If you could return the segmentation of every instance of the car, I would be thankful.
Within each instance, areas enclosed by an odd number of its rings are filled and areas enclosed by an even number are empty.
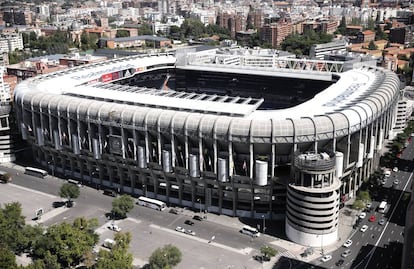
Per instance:
[[[341,255],[341,257],[345,258],[349,256],[350,254],[351,256],[351,249],[348,249],[344,251]]]
[[[360,220],[361,219],[364,219],[366,217],[366,213],[365,212],[361,212],[359,215]]]
[[[179,232],[185,233],[186,230],[180,226],[178,226],[174,229]]]
[[[379,225],[384,225],[386,223],[385,219],[380,219],[378,222]]]
[[[368,228],[368,225],[363,225],[360,230],[361,232],[365,232]]]
[[[393,170],[393,172],[398,172],[398,167],[394,167]]]
[[[113,231],[119,232],[120,230],[121,232],[121,228],[114,224],[110,224],[112,225],[107,226],[107,228]]]
[[[169,214],[170,213],[178,215],[179,213],[180,212],[176,209],[173,208],[169,210]]]
[[[326,262],[332,259],[332,256],[330,255],[325,255],[319,260],[322,262]]]
[[[190,230],[185,230],[185,233],[190,235],[195,236],[196,234],[194,231]]]
[[[351,239],[349,239],[343,244],[344,245],[342,246],[347,248],[351,246],[353,242]]]
[[[369,222],[375,222],[376,220],[376,216],[375,215],[371,215],[369,218]]]
[[[397,179],[396,178],[393,182],[394,185],[398,185],[399,184],[399,180]]]
[[[194,225],[194,222],[190,220],[186,220],[184,223],[191,226]]]
[[[202,217],[198,215],[194,215],[193,218],[195,220],[201,221],[204,219]]]
[[[369,201],[366,205],[366,209],[370,210],[372,207],[372,203],[370,202]]]
[[[344,264],[344,260],[342,259],[338,260],[335,264],[336,266],[340,266]]]
[[[384,178],[381,182],[381,185],[385,185],[386,184],[386,180]]]

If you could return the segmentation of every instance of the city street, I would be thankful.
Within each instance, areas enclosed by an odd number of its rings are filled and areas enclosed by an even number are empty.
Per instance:
[[[184,224],[185,220],[192,218],[193,212],[182,209],[178,215],[168,213],[168,209],[162,212],[137,205],[128,215],[127,219],[116,221],[117,225],[124,231],[129,231],[133,238],[130,250],[134,257],[134,265],[140,266],[145,264],[152,252],[157,248],[169,243],[176,246],[183,252],[183,260],[176,268],[262,268],[261,264],[253,259],[253,256],[258,254],[261,246],[270,243],[275,239],[266,235],[253,239],[249,236],[239,233],[239,229],[233,229],[234,223],[227,225],[221,225],[216,222],[205,220],[201,222],[197,221],[191,226]],[[37,209],[42,208],[44,212],[43,216],[37,222],[48,226],[66,221],[71,222],[77,217],[83,216],[87,218],[97,218],[100,226],[97,231],[100,236],[100,246],[106,238],[113,238],[113,232],[106,227],[112,222],[106,218],[106,213],[110,212],[113,197],[105,196],[102,192],[85,186],[81,186],[81,193],[79,198],[75,199],[75,205],[71,208],[62,207],[54,208],[52,203],[63,201],[58,195],[60,186],[65,181],[49,176],[43,179],[25,175],[23,171],[1,166],[1,169],[10,172],[13,176],[12,183],[1,185],[0,203],[3,204],[8,202],[17,201],[21,203],[27,223],[36,223],[32,220]],[[194,236],[175,231],[177,225],[192,230],[197,234]],[[285,249],[274,246],[281,252],[286,252]],[[267,263],[265,267],[270,268],[271,263]],[[240,223],[240,227],[244,224]]]

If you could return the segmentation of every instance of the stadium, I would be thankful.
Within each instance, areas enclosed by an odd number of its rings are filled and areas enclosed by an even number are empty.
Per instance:
[[[172,204],[231,216],[285,220],[287,236],[293,241],[307,246],[319,246],[322,238],[325,245],[338,241],[339,204],[355,194],[363,180],[377,167],[384,140],[388,138],[394,124],[399,93],[399,79],[393,72],[374,66],[347,66],[342,62],[307,60],[284,57],[272,50],[222,50],[217,49],[199,52],[182,51],[171,54],[131,56],[83,66],[36,77],[19,84],[15,90],[15,109],[22,138],[32,145],[35,160],[54,174],[82,180],[86,184],[99,188],[110,188],[119,192],[155,198]]]

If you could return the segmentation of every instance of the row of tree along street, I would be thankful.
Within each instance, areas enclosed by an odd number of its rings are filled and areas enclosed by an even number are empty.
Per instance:
[[[25,223],[25,218],[22,214],[21,203],[13,202],[0,207],[0,268],[15,269],[52,269],[75,268],[81,265],[85,268],[102,269],[109,269],[118,268],[127,269],[132,268],[133,255],[128,252],[131,239],[131,233],[116,232],[114,238],[115,243],[110,250],[101,248],[97,254],[93,249],[99,241],[99,236],[95,231],[99,224],[97,219],[86,219],[82,217],[75,219],[72,224],[64,222],[46,227],[39,225],[29,225]],[[173,245],[168,245],[154,251],[150,257],[148,266],[152,269],[161,269],[172,268],[181,262],[181,251]],[[126,194],[113,199],[111,216],[118,218],[125,218],[127,213],[134,207],[134,199]],[[68,200],[59,205],[73,206],[73,202],[80,194],[79,186],[65,182],[60,189],[59,195]],[[16,261],[16,255],[27,255],[33,262],[26,266],[18,265]]]

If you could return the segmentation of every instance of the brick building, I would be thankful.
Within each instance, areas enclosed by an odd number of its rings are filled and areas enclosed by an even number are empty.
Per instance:
[[[279,47],[286,37],[291,34],[293,29],[292,24],[292,23],[288,21],[283,19],[278,21],[279,22],[264,25],[261,29],[261,38],[262,40],[271,44],[273,48],[275,48]]]

